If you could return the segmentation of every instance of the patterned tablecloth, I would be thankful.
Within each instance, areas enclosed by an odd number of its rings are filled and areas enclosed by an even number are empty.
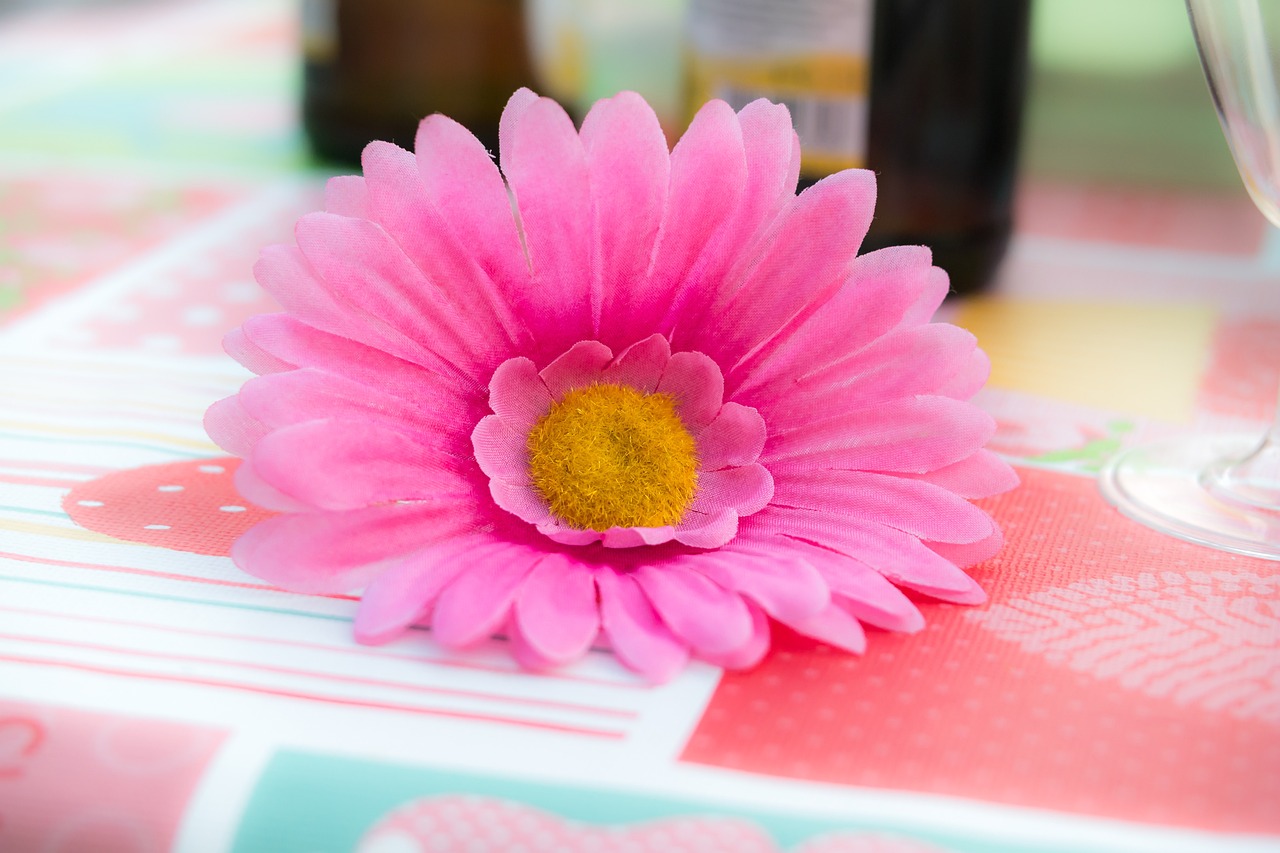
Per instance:
[[[1262,430],[1280,382],[1280,245],[1239,190],[1199,194],[1027,181],[1019,198],[1019,232],[993,294],[945,307],[950,319],[975,331],[995,365],[981,402],[1000,422],[993,447],[1019,466],[1021,488],[985,503],[1008,534],[1004,552],[975,570],[991,601],[977,609],[925,602],[928,629],[913,638],[874,632],[866,655],[854,658],[778,629],[775,650],[756,671],[731,675],[701,664],[661,688],[643,685],[602,652],[550,677],[517,673],[497,641],[465,654],[445,653],[424,630],[379,649],[352,643],[353,599],[286,594],[238,571],[226,556],[230,540],[262,515],[232,489],[233,465],[202,433],[201,412],[246,378],[218,345],[223,331],[271,305],[249,272],[260,246],[287,238],[294,217],[318,206],[323,176],[308,168],[295,120],[292,8],[281,3],[219,2],[0,17],[0,851],[61,851],[613,850],[966,851],[1230,851],[1280,849],[1280,565],[1212,551],[1163,537],[1120,516],[1101,499],[1094,476],[1108,457],[1130,444],[1189,431]]]

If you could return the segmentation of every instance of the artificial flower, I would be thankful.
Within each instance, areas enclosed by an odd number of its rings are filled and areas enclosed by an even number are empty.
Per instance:
[[[259,376],[208,411],[206,429],[223,448],[243,458],[236,481],[245,498],[281,513],[249,530],[232,548],[238,567],[285,588],[322,594],[364,589],[353,629],[358,641],[380,644],[421,623],[446,647],[463,647],[501,633],[522,665],[536,669],[570,663],[598,643],[652,681],[670,678],[693,656],[729,667],[750,667],[767,652],[771,619],[851,653],[865,649],[865,625],[916,632],[924,618],[900,587],[953,603],[983,601],[981,588],[961,569],[995,554],[1002,540],[993,520],[969,501],[1009,489],[1015,475],[985,447],[993,419],[967,400],[984,384],[990,365],[970,333],[930,320],[949,287],[924,247],[899,247],[857,255],[874,208],[875,177],[862,169],[837,173],[796,195],[800,148],[786,108],[758,100],[736,113],[722,101],[707,103],[671,151],[651,108],[629,92],[595,104],[578,131],[557,103],[521,89],[500,119],[500,171],[485,148],[459,124],[438,114],[422,121],[412,153],[379,141],[364,149],[363,176],[329,180],[324,209],[298,220],[295,243],[265,249],[254,274],[285,310],[252,318],[226,337],[227,350]]]

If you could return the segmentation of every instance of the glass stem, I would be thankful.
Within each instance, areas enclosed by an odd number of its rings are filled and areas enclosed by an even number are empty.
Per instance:
[[[1236,460],[1224,460],[1212,466],[1203,478],[1204,485],[1219,499],[1250,511],[1273,514],[1280,520],[1280,399],[1278,399],[1276,413],[1266,434],[1257,448],[1243,458]]]

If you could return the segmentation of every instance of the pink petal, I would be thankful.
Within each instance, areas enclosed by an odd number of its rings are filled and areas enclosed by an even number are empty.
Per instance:
[[[760,609],[748,603],[747,607],[751,616],[752,628],[748,641],[737,649],[727,653],[705,655],[701,656],[710,663],[732,670],[745,670],[757,666],[767,653],[770,645],[770,630],[767,617]]]
[[[538,495],[531,486],[513,483],[494,477],[489,483],[490,494],[497,506],[526,522],[542,527],[553,520],[545,500]],[[586,541],[594,541],[593,538]]]
[[[296,246],[271,245],[264,248],[253,270],[255,279],[295,320],[321,332],[360,343],[414,363],[424,364],[424,356],[420,346],[376,317],[336,296]],[[271,351],[264,343],[254,340],[258,345]]]
[[[481,419],[471,436],[473,449],[477,463],[486,476],[503,481],[514,486],[526,486],[530,484],[525,436],[510,429],[494,414]]]
[[[979,509],[948,491],[928,483],[900,478],[887,474],[834,470],[820,471],[793,471],[776,477],[773,501],[780,505],[818,510],[853,519],[880,523],[924,539],[959,543],[976,542],[990,535],[994,527],[989,517]]]
[[[413,341],[416,349],[414,360],[444,374],[455,373],[463,384],[474,379],[474,374],[494,368],[505,351],[491,326],[475,320],[476,334],[465,338],[461,334],[463,314],[447,308],[447,298],[404,253],[396,242],[379,226],[371,222],[313,212],[299,219],[294,233],[300,250],[336,297],[367,312],[400,335]]]
[[[594,338],[593,309],[599,305],[599,294],[593,293],[591,267],[593,237],[589,183],[585,153],[571,119],[556,102],[542,98],[522,106],[510,119],[504,114],[500,135],[500,162],[518,209],[534,284],[526,295],[530,314],[545,342],[562,351],[569,343]]]
[[[954,564],[914,536],[883,525],[816,512],[772,507],[766,512],[752,518],[754,526],[821,544],[855,558],[874,569],[896,584],[954,603],[979,603],[986,598],[980,587]]]
[[[437,211],[445,213],[443,225],[510,299],[528,288],[529,274],[516,220],[502,176],[487,150],[465,127],[444,115],[436,114],[421,121],[415,140],[415,154],[425,192]]]
[[[975,395],[986,383],[990,375],[991,367],[990,359],[981,349],[972,351],[965,363],[950,380],[939,387],[934,393],[966,401]]]
[[[248,381],[241,389],[239,398],[246,411],[272,429],[305,421],[337,417],[379,420],[408,432],[430,432],[438,435],[454,426],[440,417],[440,410],[430,411],[403,399],[348,379],[311,368],[305,368],[278,374],[271,374]]]
[[[916,396],[879,404],[874,408],[845,412],[833,417],[823,418],[815,412],[808,424],[774,433],[762,458],[774,473],[831,469],[922,473],[950,465],[977,452],[995,433],[995,419],[976,406],[944,397]]]
[[[688,565],[724,588],[738,592],[761,606],[768,614],[781,621],[801,619],[822,611],[830,601],[828,586],[824,578],[812,565],[795,555],[791,542],[780,537],[771,537],[770,541],[777,544],[768,547],[736,541],[731,547],[690,558]]]
[[[534,363],[529,358],[517,357],[503,362],[494,372],[489,382],[489,405],[494,413],[514,432],[525,434],[543,417],[549,412],[554,400],[540,376]]]
[[[826,609],[816,615],[786,623],[797,632],[853,654],[863,654],[866,649],[866,637],[861,625],[857,619],[833,601]]]
[[[520,635],[536,654],[552,664],[564,664],[580,658],[589,648],[599,632],[600,620],[595,583],[591,571],[576,561],[561,554],[549,554],[540,561],[521,586],[514,605],[514,621]]]
[[[508,297],[477,262],[473,250],[475,243],[494,238],[502,242],[502,233],[476,235],[468,244],[458,239],[450,225],[449,210],[433,203],[415,155],[386,142],[371,142],[365,149],[361,160],[369,192],[373,220],[389,236],[426,283],[399,295],[404,301],[421,303],[416,312],[447,328],[468,328],[471,335],[462,339],[461,356],[442,351],[448,357],[465,358],[468,346],[476,352],[477,363],[491,368],[497,361],[496,353],[526,348],[529,338]],[[517,235],[509,206],[505,228],[512,239]],[[387,318],[385,306],[372,311]],[[393,287],[409,279],[392,279]],[[400,254],[384,247],[376,251]],[[506,201],[506,190],[501,190],[501,200]]]
[[[483,406],[483,400],[477,397],[469,398],[460,396],[454,374],[448,379],[417,364],[392,356],[384,351],[315,329],[286,314],[262,314],[248,318],[242,328],[250,343],[284,362],[301,367],[313,367],[414,402],[421,401],[425,407],[452,410],[464,401],[473,400]]]
[[[1003,493],[1016,487],[1019,482],[1018,476],[1011,466],[991,451],[983,449],[951,465],[917,475],[902,475],[934,484],[967,499],[979,499]]]
[[[638,672],[653,683],[665,683],[684,668],[689,656],[687,644],[674,635],[661,619],[631,575],[621,575],[610,569],[603,569],[595,574],[600,597],[601,630],[607,637],[617,657],[628,667]]]
[[[250,458],[246,458],[236,470],[234,475],[234,483],[238,493],[251,503],[264,508],[281,512],[313,512],[316,508],[305,502],[286,495],[264,481],[254,468]]]
[[[523,546],[498,544],[491,548],[472,552],[467,559],[467,568],[443,590],[430,620],[434,638],[443,645],[454,648],[461,648],[478,642],[490,636],[502,626],[524,581],[542,556]]]
[[[358,176],[339,176],[328,179],[324,191],[324,209],[328,212],[339,215],[360,218],[369,218],[368,191],[363,178]]]
[[[277,429],[258,442],[251,457],[254,468],[267,483],[287,495],[320,509],[347,510],[391,501],[429,499],[464,488],[459,461],[442,455],[426,436],[415,438],[370,420],[328,419],[301,423]]]
[[[794,546],[803,556],[828,582],[835,603],[863,622],[886,630],[913,633],[924,628],[924,618],[912,602],[880,574],[851,557],[826,549],[795,541]]]
[[[557,357],[541,371],[539,375],[553,399],[559,399],[572,390],[585,387],[599,382],[603,371],[613,358],[612,351],[606,346],[596,341],[579,341],[563,354]]]
[[[288,590],[307,593],[344,593],[366,585],[385,567],[387,561],[464,532],[472,521],[465,512],[441,502],[379,506],[339,513],[293,513],[275,516],[251,528],[233,544],[231,555],[236,565],[248,573]]]
[[[767,431],[764,419],[756,409],[730,402],[724,404],[714,419],[697,436],[698,453],[700,468],[704,471],[713,471],[725,468],[750,465],[756,462],[764,447]]]
[[[754,464],[740,467],[699,473],[697,492],[690,507],[691,511],[714,515],[726,509],[732,509],[741,517],[755,513],[768,504],[774,493],[774,480],[763,466]]]
[[[600,339],[615,348],[635,340],[631,322],[636,302],[647,298],[641,287],[648,272],[666,201],[671,164],[666,140],[655,114],[642,97],[632,92],[623,92],[612,98],[596,102],[584,120],[580,134],[586,154],[592,204],[595,212],[593,286],[602,296],[601,310],[596,317]]]
[[[700,654],[715,654],[731,652],[749,641],[752,629],[750,614],[740,596],[712,582],[703,575],[677,565],[669,564],[660,566],[642,565],[630,575],[639,583],[645,594],[668,628]]]
[[[469,568],[476,553],[493,547],[493,541],[483,536],[457,536],[422,548],[396,563],[375,578],[364,591],[354,624],[355,640],[365,644],[381,644],[393,639],[414,623],[426,619],[444,588]]]
[[[895,329],[849,357],[825,366],[800,379],[800,386],[821,390],[829,390],[832,395],[843,395],[845,399],[856,398],[860,409],[910,395],[936,393],[964,369],[977,345],[976,338],[966,330],[948,324],[933,323]]]
[[[734,538],[738,530],[739,514],[731,509],[725,509],[712,514],[706,514],[694,511],[687,512],[685,516],[673,530],[672,538],[688,547],[711,549],[727,544]]]
[[[800,165],[800,145],[786,107],[759,99],[745,106],[737,116],[742,141],[746,172],[745,184],[735,206],[727,195],[724,203],[732,206],[722,225],[714,232],[685,282],[724,283],[734,287],[741,279],[741,271],[756,255],[761,237],[783,210],[794,201]],[[703,318],[700,312],[707,308],[693,286],[684,289],[671,303],[661,327],[694,332]],[[731,267],[739,265],[738,273],[731,275]]]
[[[268,432],[268,427],[251,416],[245,409],[239,396],[232,396],[218,401],[211,405],[205,414],[203,423],[205,431],[217,445],[231,454],[241,457],[249,456],[253,448]]]
[[[706,329],[698,329],[689,340],[719,363],[733,366],[757,346],[766,342],[800,312],[813,312],[835,292],[843,282],[870,224],[875,198],[874,174],[864,170],[848,170],[829,176],[800,194],[765,239],[767,245],[762,255],[752,261],[750,270],[739,285],[730,275],[708,310]]]
[[[261,375],[295,369],[297,365],[291,364],[273,356],[250,341],[242,328],[238,327],[225,334],[222,342],[224,351],[239,363],[256,374]]]
[[[672,356],[667,339],[661,335],[654,334],[628,347],[602,372],[602,381],[608,383],[626,385],[646,393],[651,393],[655,391]]]
[[[695,292],[708,280],[716,280],[712,275],[693,276],[693,269],[704,251],[708,251],[709,261],[722,262],[726,247],[709,246],[718,230],[731,220],[744,194],[747,176],[747,164],[741,125],[730,107],[722,101],[710,101],[700,109],[672,151],[670,181],[667,205],[659,231],[653,265],[644,287],[644,299],[637,301],[633,321],[639,329],[657,328],[665,314],[668,318],[661,328],[667,329],[681,313],[680,308],[687,300],[682,294]]]
[[[929,271],[925,287],[918,297],[905,312],[901,321],[903,325],[915,325],[929,322],[950,291],[949,279],[945,271],[933,266]]]
[[[566,526],[558,519],[552,517],[548,514],[544,521],[534,522],[537,530],[544,535],[556,542],[569,545],[583,545],[593,543],[600,540],[603,535],[600,531],[576,529]]]
[[[923,247],[891,247],[854,258],[845,283],[812,314],[793,318],[775,337],[730,371],[726,377],[726,385],[734,399],[753,405],[757,399],[766,402],[789,393],[795,379],[861,349],[900,324],[905,313],[927,288],[930,277],[930,251]]]
[[[607,548],[628,548],[660,544],[670,541],[675,535],[675,528],[668,525],[657,527],[612,527],[602,533],[601,538],[602,545]]]
[[[658,384],[657,391],[672,396],[676,401],[680,418],[694,436],[715,418],[722,406],[723,394],[723,379],[719,367],[705,355],[695,352],[679,352],[672,355]]]
[[[1002,532],[997,527],[988,538],[978,542],[960,545],[948,543],[928,542],[924,543],[930,550],[935,552],[943,559],[960,567],[971,567],[994,557],[1002,548],[1004,541]],[[973,604],[982,603],[986,598],[985,593],[974,582],[975,592],[964,600],[958,598],[930,593],[941,599],[958,603]]]

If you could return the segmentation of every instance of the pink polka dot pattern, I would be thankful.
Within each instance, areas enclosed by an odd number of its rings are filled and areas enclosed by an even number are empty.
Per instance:
[[[358,845],[360,853],[430,853],[449,850],[458,853],[608,853],[776,853],[777,849],[769,835],[752,823],[742,820],[705,816],[659,820],[636,825],[596,826],[571,821],[518,803],[486,797],[450,795],[416,801],[391,812],[366,833]]]
[[[1162,536],[1120,516],[1102,501],[1091,478],[1023,468],[1021,489],[984,503],[1006,532],[1007,544],[999,556],[974,570],[992,602],[978,609],[924,602],[928,628],[912,638],[876,632],[864,657],[850,658],[775,626],[774,653],[753,672],[725,675],[684,753],[684,760],[788,777],[935,793],[1131,820],[1239,832],[1280,832],[1280,722],[1264,710],[1274,693],[1278,642],[1272,634],[1280,608],[1271,563],[1213,551]],[[1029,631],[1097,627],[1123,637],[1152,628],[1132,613],[1144,589],[1154,589],[1183,623],[1107,653],[1096,637],[1078,643],[1104,649],[1097,661],[1081,667],[1069,636],[1048,655],[1006,610],[1027,602],[1043,605],[1046,620]],[[1122,655],[1141,648],[1150,663],[1168,657],[1183,660],[1170,690],[1159,690],[1159,676]]]

